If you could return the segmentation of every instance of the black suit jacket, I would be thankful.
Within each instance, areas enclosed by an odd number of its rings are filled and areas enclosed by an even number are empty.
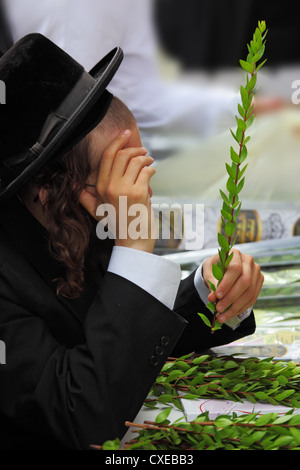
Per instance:
[[[122,277],[108,272],[87,270],[84,292],[80,298],[72,301],[57,295],[53,279],[61,275],[61,266],[48,254],[47,233],[18,200],[13,200],[0,208],[0,339],[6,343],[6,365],[0,365],[0,449],[36,449],[41,448],[88,449],[90,444],[102,444],[105,440],[120,437],[126,432],[124,421],[134,419],[166,359],[171,354],[183,354],[228,342],[253,332],[255,327],[253,313],[235,332],[226,327],[212,335],[196,313],[206,310],[194,287],[193,280],[194,274],[181,283],[174,311],[170,310],[145,291]]]

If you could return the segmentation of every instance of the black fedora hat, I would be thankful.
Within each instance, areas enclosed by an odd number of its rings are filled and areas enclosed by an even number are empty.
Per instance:
[[[42,34],[32,33],[19,40],[0,60],[0,80],[4,82],[6,90],[6,104],[0,106],[0,203],[17,192],[23,184],[27,182],[49,161],[60,156],[71,148],[90,132],[104,117],[111,102],[112,96],[106,89],[124,57],[121,48],[115,48],[100,61],[89,73],[71,57]]]

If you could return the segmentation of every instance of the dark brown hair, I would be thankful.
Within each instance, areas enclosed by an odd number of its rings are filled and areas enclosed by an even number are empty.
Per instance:
[[[92,132],[65,155],[43,169],[34,179],[33,183],[39,188],[43,187],[47,189],[47,200],[44,208],[47,218],[47,227],[49,235],[49,248],[51,253],[65,268],[66,274],[65,278],[56,279],[57,285],[57,294],[72,299],[76,298],[80,295],[83,286],[86,257],[91,241],[97,244],[96,233],[96,222],[80,204],[79,197],[84,187],[90,173],[89,154],[89,147],[92,137]],[[125,105],[118,99],[114,97],[106,116],[97,127],[97,132],[117,128],[121,130],[132,127],[135,121],[133,116]],[[113,244],[109,239],[107,242],[101,242],[102,262],[107,265]]]

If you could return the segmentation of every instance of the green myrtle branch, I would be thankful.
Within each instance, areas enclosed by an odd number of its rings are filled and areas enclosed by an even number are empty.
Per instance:
[[[289,412],[281,416],[275,412],[260,416],[256,413],[252,413],[246,416],[228,415],[220,415],[214,420],[210,419],[208,412],[200,414],[194,421],[188,422],[178,419],[172,425],[167,418],[171,409],[166,409],[159,414],[155,421],[146,421],[142,424],[126,421],[125,424],[132,432],[137,434],[137,438],[129,440],[122,449],[119,439],[105,442],[102,446],[91,446],[95,449],[102,450],[122,450],[126,451],[143,450],[180,450],[184,451],[191,450],[247,450],[300,450],[300,416]]]
[[[295,408],[300,408],[300,365],[289,361],[274,361],[271,357],[261,360],[257,358],[236,358],[232,356],[219,357],[206,355],[196,355],[192,353],[178,358],[169,357],[149,394],[156,397],[156,404],[151,400],[146,400],[145,405],[159,405],[159,411],[154,421],[144,421],[144,424],[128,421],[124,424],[139,436],[125,444],[122,450],[212,450],[216,449],[231,450],[235,449],[246,450],[275,450],[279,449],[300,450],[300,414],[295,414]],[[210,398],[221,398],[238,402],[247,399],[253,403],[266,402],[274,406],[273,410],[266,414],[259,414],[254,411],[249,414],[239,416],[235,413],[218,416],[215,420],[210,419],[208,411],[200,415],[193,421],[187,423],[183,417],[171,424],[169,420],[170,414],[179,401],[179,397],[187,399]],[[98,445],[90,446],[95,450],[121,450],[121,444],[119,438],[112,441],[106,441],[102,446]],[[275,405],[281,404],[289,406],[290,410],[283,414],[276,413]],[[178,395],[179,389],[186,393]]]
[[[257,73],[267,60],[265,60],[258,65],[264,54],[265,48],[265,38],[267,33],[265,21],[260,21],[253,36],[253,40],[247,45],[248,49],[248,55],[246,61],[240,60],[240,64],[243,70],[247,72],[247,79],[246,86],[240,86],[241,103],[238,104],[238,108],[239,114],[235,116],[237,127],[236,133],[230,130],[232,135],[238,146],[238,152],[231,146],[230,150],[231,164],[226,163],[226,169],[228,174],[228,178],[226,186],[228,192],[228,196],[220,189],[220,193],[223,201],[223,205],[221,211],[221,216],[222,228],[226,234],[218,233],[219,255],[219,261],[211,267],[213,275],[218,282],[216,287],[212,282],[208,281],[211,290],[215,292],[224,276],[229,265],[233,257],[232,249],[236,240],[235,234],[236,230],[236,223],[242,204],[239,198],[240,193],[244,187],[245,179],[244,175],[247,168],[247,163],[242,169],[241,165],[245,162],[248,153],[247,146],[251,136],[246,137],[246,132],[254,122],[255,118],[253,101],[257,79]],[[216,307],[217,303],[208,302],[207,308],[214,313],[212,322],[202,313],[198,314],[202,319],[211,329],[211,333],[223,326],[217,319],[218,313]]]
[[[280,403],[288,407],[300,408],[300,365],[292,362],[275,362],[270,359],[260,360],[253,358],[239,359],[230,357],[211,357],[207,354],[194,357],[169,358],[167,363],[163,367],[145,403],[146,406],[155,407],[158,403],[165,404],[169,403],[180,409],[182,408],[179,398],[179,391],[184,392],[181,398],[191,399],[204,398],[221,398],[233,401],[241,401],[245,399],[253,403],[263,401],[275,406]]]

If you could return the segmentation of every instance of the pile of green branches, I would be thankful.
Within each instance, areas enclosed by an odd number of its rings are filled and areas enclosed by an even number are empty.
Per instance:
[[[124,450],[181,450],[185,451],[200,450],[300,450],[300,415],[293,415],[289,413],[279,417],[276,413],[270,413],[257,417],[255,413],[244,416],[234,416],[223,415],[218,417],[213,421],[209,420],[208,413],[201,414],[191,423],[177,421],[171,425],[165,417],[167,409],[157,417],[156,422],[145,422],[145,424],[125,423],[137,433],[137,438],[130,441],[124,446]],[[119,440],[107,442],[102,448],[106,450],[118,449],[120,445]]]
[[[129,422],[124,423],[138,436],[124,445],[121,449],[128,450],[247,450],[300,450],[300,414],[293,414],[295,408],[300,408],[300,365],[292,362],[274,361],[270,358],[261,360],[257,358],[240,358],[190,354],[176,358],[169,358],[163,368],[144,405],[156,408],[158,404],[171,405],[159,412],[154,422],[146,421],[142,424]],[[290,411],[280,415],[276,412],[260,415],[254,412],[250,414],[239,416],[234,412],[230,415],[220,415],[214,420],[210,420],[208,412],[202,413],[193,422],[186,422],[183,417],[171,424],[168,417],[173,407],[183,409],[179,398],[196,399],[200,397],[220,398],[238,401],[248,400],[253,403],[267,402],[273,405],[283,404],[290,407]],[[100,450],[121,450],[120,439],[105,442],[102,446],[92,446]],[[178,395],[179,390],[186,393]]]
[[[180,398],[190,399],[203,398],[214,399],[218,398],[236,401],[249,400],[252,404],[261,401],[276,405],[281,404],[294,408],[300,408],[300,366],[292,362],[274,361],[270,358],[263,359],[251,358],[240,359],[229,357],[220,357],[205,355],[198,356],[188,355],[178,358],[169,358],[163,367],[150,393],[151,397],[146,400],[145,405],[155,407],[158,403],[175,405],[178,409],[182,409]],[[179,391],[184,393],[179,395]]]

